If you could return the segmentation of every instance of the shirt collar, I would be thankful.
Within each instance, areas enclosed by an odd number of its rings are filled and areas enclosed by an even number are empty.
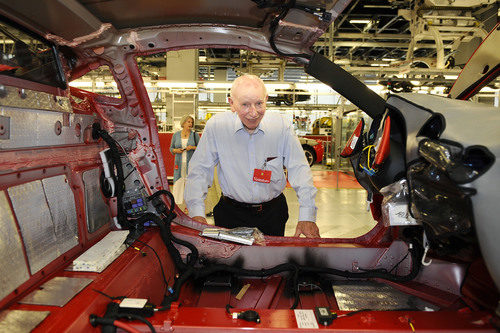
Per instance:
[[[234,125],[234,133],[238,132],[240,130],[245,130],[244,126],[237,113],[233,111]],[[259,130],[265,133],[267,128],[266,115],[266,113],[254,132],[252,133],[255,133],[259,131]]]

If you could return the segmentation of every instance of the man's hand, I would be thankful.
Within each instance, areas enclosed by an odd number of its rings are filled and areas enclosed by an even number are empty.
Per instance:
[[[186,147],[187,152],[188,151],[197,149],[196,148],[196,146],[192,146],[190,145]]]
[[[202,223],[207,223],[206,218],[201,216],[195,216],[191,218],[194,219],[192,220]]]
[[[296,233],[295,231],[294,237],[298,237],[302,234],[309,238],[320,238],[319,230],[315,222],[307,221],[299,221],[296,228]]]

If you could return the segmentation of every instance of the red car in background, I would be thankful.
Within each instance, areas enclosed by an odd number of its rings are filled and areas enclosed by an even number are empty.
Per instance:
[[[321,163],[323,159],[324,147],[322,142],[323,141],[304,137],[299,137],[299,140],[302,146],[307,160],[310,166],[316,163]]]

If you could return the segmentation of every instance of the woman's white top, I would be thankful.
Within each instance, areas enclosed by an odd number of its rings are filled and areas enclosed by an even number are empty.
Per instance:
[[[183,152],[181,158],[181,177],[186,177],[187,173],[187,151],[185,149]],[[187,147],[188,139],[190,138],[181,138],[181,145],[184,150],[185,148]]]

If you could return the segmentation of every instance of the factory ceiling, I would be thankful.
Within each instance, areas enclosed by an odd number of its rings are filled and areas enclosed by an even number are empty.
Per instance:
[[[350,72],[366,81],[382,80],[417,81],[424,79],[426,84],[450,86],[455,78],[479,44],[498,21],[499,1],[484,0],[352,0],[332,24],[324,35],[314,44],[313,49],[347,68]],[[200,65],[241,68],[241,63],[245,63],[247,67],[261,73],[277,70],[283,65],[283,61],[261,53],[235,49],[200,49]],[[287,62],[287,69],[293,68],[295,64]],[[407,73],[403,79],[395,76],[401,73]]]
[[[332,13],[332,22],[324,34],[311,46],[313,50],[326,56],[366,82],[385,80],[418,80],[422,78],[428,83],[452,85],[451,83],[477,47],[498,21],[499,1],[493,0],[296,0],[295,5],[323,8]],[[279,11],[280,6],[286,5],[290,1],[270,0],[243,0],[229,2],[225,0],[204,0],[189,2],[178,0],[69,0],[54,2],[48,6],[46,2],[30,1],[28,7],[25,1],[16,2],[0,0],[3,4],[33,20],[41,33],[50,32],[69,40],[98,31],[103,23],[109,23],[117,30],[159,25],[172,25],[194,21],[213,25],[218,23],[243,25],[257,29],[266,25]],[[288,59],[278,59],[272,55],[253,51],[236,49],[202,48],[199,52],[200,79],[211,76],[211,71],[222,68],[230,68],[232,73],[251,72],[280,80],[293,76],[294,71],[302,68]],[[142,56],[139,64],[144,73],[154,73],[166,65],[164,55]],[[55,5],[58,11],[68,12],[67,18],[53,19],[50,12]],[[73,29],[67,28],[70,23]]]

